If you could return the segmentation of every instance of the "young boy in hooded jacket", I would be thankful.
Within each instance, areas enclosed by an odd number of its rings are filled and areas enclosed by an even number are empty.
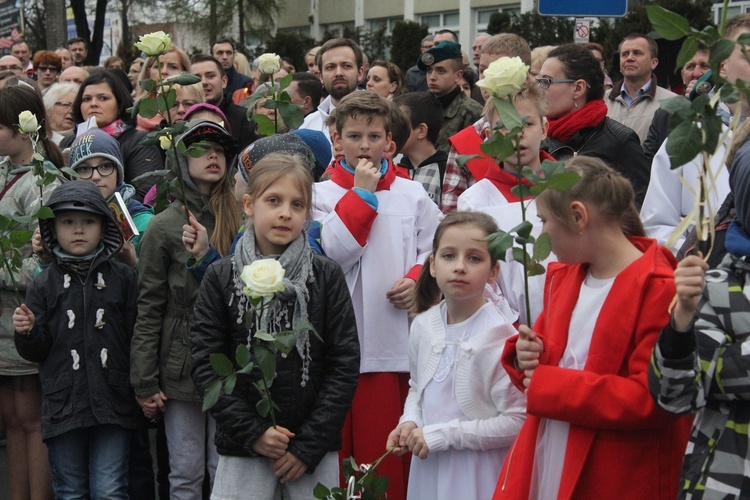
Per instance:
[[[54,213],[54,218],[40,220],[41,235],[53,262],[39,274],[27,291],[26,302],[14,310],[15,345],[22,358],[38,363],[43,392],[42,415],[42,436],[48,448],[54,491],[57,498],[92,498],[127,499],[128,451],[132,430],[138,427],[139,409],[129,382],[130,344],[136,313],[137,283],[135,269],[110,258],[122,245],[122,236],[105,200],[92,182],[69,182],[56,189],[49,199],[48,206]]]

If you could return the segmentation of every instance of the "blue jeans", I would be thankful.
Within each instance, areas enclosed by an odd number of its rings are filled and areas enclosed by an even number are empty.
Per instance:
[[[75,429],[63,434],[46,440],[49,453],[49,460],[55,497],[62,500],[93,499],[128,499],[128,462],[131,431],[116,425],[99,425],[92,427]]]

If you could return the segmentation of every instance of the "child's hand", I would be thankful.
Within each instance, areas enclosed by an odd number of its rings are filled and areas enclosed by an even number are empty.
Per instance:
[[[23,304],[15,309],[12,317],[13,325],[16,331],[22,334],[25,334],[31,331],[35,325],[35,317],[32,311],[24,304]]]
[[[429,451],[426,441],[425,441],[422,428],[415,428],[411,433],[407,440],[407,444],[410,451],[421,459],[425,459],[428,455]]]
[[[288,451],[286,451],[281,458],[274,461],[274,474],[279,478],[281,483],[287,483],[293,481],[298,478],[307,470],[307,466],[298,458]]]
[[[161,391],[158,393],[148,397],[140,397],[136,396],[136,400],[143,410],[144,416],[150,419],[154,419],[158,417],[160,413],[165,412],[165,407],[164,403],[167,399],[166,395]]]
[[[409,309],[415,304],[415,281],[410,278],[402,278],[394,284],[392,288],[386,293],[386,297],[396,309]]]
[[[137,268],[138,263],[137,258],[135,247],[132,242],[128,241],[124,241],[122,246],[120,250],[116,256],[119,261],[126,264],[133,268]]]
[[[183,225],[183,232],[182,241],[187,251],[197,260],[202,259],[208,251],[209,243],[206,228],[197,221],[191,212],[189,214],[189,218],[190,224]]]
[[[516,344],[516,349],[517,363],[520,370],[524,372],[524,386],[528,389],[530,383],[530,379],[535,369],[539,364],[539,358],[544,349],[542,342],[532,330],[527,325],[520,325],[518,330],[520,335],[519,339]]]
[[[282,458],[286,452],[290,438],[294,437],[294,433],[283,427],[277,425],[276,427],[270,427],[265,431],[263,435],[254,442],[252,447],[255,452],[261,455],[276,459]]]
[[[417,428],[416,422],[406,421],[401,424],[389,434],[386,446],[386,450],[390,450],[393,446],[397,446],[393,453],[397,456],[400,456],[404,454],[408,451],[407,442],[408,439],[413,430]]]
[[[34,233],[31,241],[33,254],[35,255],[40,263],[44,265],[51,263],[51,257],[44,247],[42,243],[42,239],[39,228],[37,228]]]
[[[681,331],[685,331],[689,328],[704,286],[704,279],[705,273],[708,269],[708,264],[703,260],[701,252],[697,255],[691,255],[680,261],[674,273],[675,282],[677,297],[677,304],[673,312],[673,324],[676,330]]]
[[[361,158],[355,169],[354,180],[354,187],[359,188],[374,193],[381,176],[380,171],[380,163],[378,160],[376,164],[365,158]]]

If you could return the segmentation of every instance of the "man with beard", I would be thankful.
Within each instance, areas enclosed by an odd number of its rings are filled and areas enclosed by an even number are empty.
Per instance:
[[[316,58],[324,86],[329,96],[318,106],[318,110],[306,116],[301,128],[322,131],[330,142],[329,130],[325,123],[332,110],[336,107],[341,99],[357,89],[358,82],[364,74],[363,65],[363,54],[359,46],[350,39],[336,38],[325,42],[318,52]]]

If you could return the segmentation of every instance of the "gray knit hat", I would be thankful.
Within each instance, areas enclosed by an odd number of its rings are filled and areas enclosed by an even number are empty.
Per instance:
[[[309,146],[299,137],[291,133],[285,133],[261,138],[252,143],[240,153],[238,169],[244,183],[247,183],[248,175],[253,166],[270,153],[282,153],[300,155],[306,162],[311,172],[313,172],[315,167],[315,158]]]
[[[124,169],[122,157],[119,144],[116,140],[105,132],[97,128],[92,128],[75,138],[70,148],[70,155],[69,160],[70,168],[74,169],[84,161],[92,157],[103,157],[109,159],[114,162],[117,168],[117,184],[118,186],[124,182]]]

